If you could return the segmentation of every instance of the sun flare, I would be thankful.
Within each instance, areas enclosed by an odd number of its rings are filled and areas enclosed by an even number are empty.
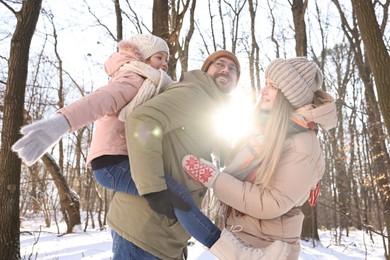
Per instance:
[[[253,105],[249,96],[243,94],[237,93],[236,95],[232,95],[232,99],[229,105],[220,109],[216,115],[215,120],[215,126],[218,132],[222,137],[227,139],[231,142],[233,142],[246,134],[251,130],[253,126],[251,118],[251,110],[253,109]]]

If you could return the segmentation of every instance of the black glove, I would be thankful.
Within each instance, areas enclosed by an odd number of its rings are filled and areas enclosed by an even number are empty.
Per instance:
[[[188,211],[190,210],[190,206],[181,198],[172,193],[170,190],[164,190],[162,191],[146,194],[144,196],[148,203],[151,209],[160,214],[163,214],[172,219],[176,218],[173,209],[174,207],[184,211]]]

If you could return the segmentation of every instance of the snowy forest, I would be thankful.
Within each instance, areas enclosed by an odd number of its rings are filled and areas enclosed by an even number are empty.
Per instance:
[[[388,19],[390,0],[265,0],[151,0],[147,1],[109,0],[48,1],[42,0],[0,0],[0,120],[1,132],[0,167],[0,251],[5,259],[19,259],[20,219],[42,214],[46,225],[51,225],[52,221],[65,221],[69,234],[76,225],[102,227],[106,225],[105,216],[113,194],[96,183],[85,162],[94,129],[93,124],[65,136],[33,166],[27,167],[10,148],[21,136],[19,131],[22,126],[53,114],[57,110],[103,86],[108,80],[104,75],[103,63],[116,48],[119,41],[140,33],[151,33],[166,39],[170,49],[169,72],[172,78],[179,79],[182,72],[200,68],[204,59],[212,52],[222,49],[233,51],[243,65],[238,88],[255,104],[264,83],[264,69],[272,59],[305,56],[317,63],[324,75],[323,88],[335,98],[338,112],[338,123],[335,129],[318,133],[326,160],[326,171],[320,186],[320,193],[316,206],[312,207],[307,203],[304,207],[305,218],[302,239],[316,244],[319,229],[334,230],[334,237],[340,241],[352,229],[363,230],[370,234],[379,234],[382,238],[386,259],[390,259],[390,240],[387,231],[390,227],[390,137],[390,32]],[[81,223],[81,212],[86,212],[90,217]],[[56,219],[59,212],[63,219]]]

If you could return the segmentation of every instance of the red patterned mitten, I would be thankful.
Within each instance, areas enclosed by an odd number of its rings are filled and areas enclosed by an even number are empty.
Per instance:
[[[215,165],[208,161],[203,159],[198,159],[196,156],[192,155],[187,155],[183,158],[182,162],[182,166],[185,172],[191,176],[194,180],[203,185],[210,188],[213,188],[214,183],[218,174],[219,174],[219,171]]]

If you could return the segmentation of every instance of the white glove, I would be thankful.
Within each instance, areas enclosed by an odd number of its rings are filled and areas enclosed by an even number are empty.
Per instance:
[[[67,120],[64,116],[60,114],[56,114],[56,115],[47,119],[43,119],[23,127],[20,132],[25,135],[12,146],[12,150],[18,153],[18,155],[29,167],[33,164],[53,145],[60,140],[60,138],[68,132],[71,128]]]

